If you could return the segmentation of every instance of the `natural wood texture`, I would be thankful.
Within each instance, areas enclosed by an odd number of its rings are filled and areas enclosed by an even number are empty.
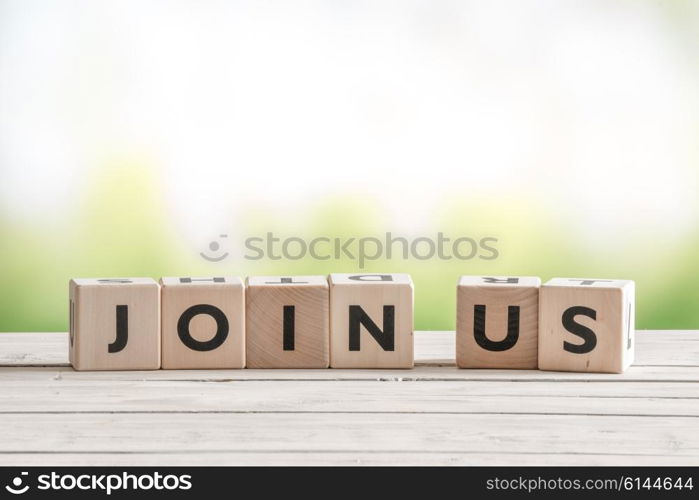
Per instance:
[[[454,332],[415,332],[415,370],[221,370],[74,372],[67,364],[68,334],[0,334],[0,465],[273,465],[413,464],[418,465],[699,465],[699,332],[638,332],[636,363],[624,374],[462,369],[454,366]]]
[[[195,420],[191,414],[30,414],[19,420],[13,415],[0,415],[0,428],[12,427],[15,432],[0,441],[0,455],[16,452],[38,454],[58,450],[64,453],[81,452],[147,454],[154,452],[165,452],[198,454],[268,452],[363,452],[369,445],[374,451],[403,456],[403,460],[426,454],[452,452],[453,455],[503,452],[521,454],[523,458],[538,451],[590,455],[618,454],[622,449],[632,456],[669,456],[688,464],[698,464],[696,430],[691,429],[697,419],[692,417],[586,416],[585,440],[581,439],[581,417],[574,415],[517,415],[516,426],[511,415],[407,413],[389,414],[336,412],[331,415],[307,413],[244,413],[234,414],[198,413]],[[34,437],[37,429],[42,429],[40,441]],[[189,432],[196,437],[182,441]],[[545,429],[539,429],[543,420],[547,421]],[[634,463],[628,455],[625,461]],[[292,431],[297,437],[290,440]],[[692,440],[687,442],[687,432]]]
[[[329,364],[329,288],[326,276],[297,276],[293,277],[271,276],[247,277],[246,300],[246,345],[247,367],[252,368],[327,368]]]
[[[619,386],[597,387],[593,384],[580,382],[559,383],[560,388],[545,381],[522,382],[511,388],[504,383],[487,384],[482,381],[440,381],[435,388],[434,380],[408,381],[386,380],[378,384],[376,380],[348,381],[347,388],[341,391],[330,381],[307,380],[290,392],[288,381],[250,380],[237,384],[232,381],[208,384],[206,392],[191,380],[138,382],[121,380],[109,381],[109,387],[95,392],[96,382],[70,378],[23,383],[27,391],[19,393],[0,394],[1,414],[42,413],[47,412],[46,403],[59,391],[62,397],[51,405],[50,411],[57,412],[98,414],[116,412],[143,413],[157,412],[177,414],[196,413],[384,413],[389,414],[411,412],[442,414],[456,413],[471,414],[500,413],[527,415],[559,415],[699,416],[699,405],[694,387],[678,387],[670,383],[660,383],[648,390],[639,390],[638,384],[628,385],[629,394],[619,395]],[[138,386],[138,398],[133,397],[134,388]],[[143,408],[143,401],[150,401],[148,409]],[[303,408],[298,407],[299,400],[303,400]],[[163,392],[164,383],[169,390]]]
[[[405,274],[330,274],[330,367],[335,368],[412,368],[414,363],[413,328],[413,285],[410,276]],[[372,327],[375,331],[376,337],[369,332]]]
[[[181,278],[165,277],[161,279],[162,295],[162,369],[172,369],[243,368],[245,364],[245,292],[242,280],[237,277],[197,278]]]
[[[160,291],[157,283],[149,278],[96,278],[92,279],[72,279],[69,284],[69,307],[70,329],[69,356],[70,362],[76,370],[155,370],[160,368],[160,324],[159,311]]]
[[[617,375],[593,374],[586,375],[590,380],[601,379],[617,380],[630,378],[652,370],[654,378],[677,370],[681,373],[688,374],[682,367],[699,367],[699,339],[695,338],[696,331],[641,331],[636,331],[637,341],[643,348],[636,351],[636,359],[631,369],[621,376]],[[0,333],[0,367],[54,367],[69,366],[67,349],[68,343],[68,334],[59,332],[51,333]],[[415,365],[420,370],[426,367],[450,367],[454,365],[454,332],[444,331],[415,332]],[[467,377],[472,373],[510,374],[510,378],[521,378],[523,374],[497,370],[465,370],[454,372]],[[580,375],[565,373],[541,372],[542,380],[552,380],[562,377],[580,377]],[[228,378],[232,373],[237,374],[242,372],[221,371],[222,378]],[[164,377],[171,378],[179,372],[166,372]],[[194,371],[181,373],[186,378],[190,378]],[[323,371],[317,374],[321,378],[327,378],[327,373]],[[364,373],[368,370],[348,371],[348,373]],[[107,376],[111,374],[94,374],[94,376]],[[150,376],[158,376],[157,372],[147,374]],[[275,378],[285,372],[274,373]],[[374,373],[386,373],[386,371],[377,371]],[[536,372],[526,372],[527,376]],[[400,372],[403,377],[407,372]],[[293,374],[300,373],[294,369]],[[20,371],[26,373],[33,373],[30,371]]]
[[[650,455],[629,455],[611,451],[605,454],[595,453],[551,453],[534,451],[530,453],[505,453],[487,450],[471,451],[414,451],[405,453],[394,450],[383,451],[305,450],[287,451],[209,451],[205,453],[184,451],[159,452],[151,450],[147,452],[132,452],[114,453],[104,452],[47,454],[43,453],[14,453],[10,455],[0,455],[0,465],[15,466],[19,464],[30,466],[42,466],[54,464],[96,466],[192,466],[219,466],[223,464],[233,466],[385,466],[401,465],[422,466],[509,466],[544,466],[552,464],[559,466],[597,465],[602,466],[615,466],[632,462],[637,466],[682,466],[688,463],[687,458],[682,456]]]
[[[538,342],[539,287],[542,281],[536,277],[496,277],[462,276],[457,286],[456,363],[461,368],[485,368],[536,369],[538,362],[537,350]]]
[[[459,369],[453,365],[453,359],[448,365],[419,363],[413,370],[367,369],[345,369],[317,370],[295,369],[271,371],[264,369],[226,370],[170,370],[150,372],[139,371],[93,372],[90,377],[96,381],[106,381],[125,380],[138,381],[146,377],[150,381],[191,381],[195,382],[264,381],[324,381],[328,382],[341,381],[355,382],[360,381],[390,381],[409,382],[434,381],[441,382],[454,381],[514,383],[535,381],[544,382],[557,382],[580,381],[579,373],[573,372],[548,372],[533,370],[520,371],[491,369]],[[664,366],[633,366],[623,374],[603,374],[589,373],[585,380],[599,382],[699,382],[699,373],[695,373],[686,367]],[[15,368],[7,368],[7,377],[19,380],[34,377],[45,378],[45,374],[32,372],[43,368]],[[57,367],[58,371],[55,375],[67,380],[82,376],[69,368]]]
[[[633,281],[623,280],[554,278],[542,286],[540,291],[539,338],[539,370],[622,373],[632,363],[634,355],[635,286]]]

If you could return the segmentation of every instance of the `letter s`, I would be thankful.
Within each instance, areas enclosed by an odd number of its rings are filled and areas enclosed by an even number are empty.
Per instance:
[[[482,250],[490,251],[490,255],[483,255],[479,256],[480,259],[485,260],[496,260],[499,256],[499,252],[494,246],[490,246],[486,243],[489,242],[498,243],[498,239],[493,237],[486,237],[481,239],[479,243]]]
[[[575,334],[585,341],[581,344],[574,344],[564,341],[564,350],[576,354],[585,354],[590,352],[596,347],[597,339],[594,331],[587,327],[576,322],[575,317],[579,315],[586,316],[596,321],[596,310],[582,306],[574,306],[565,310],[562,316],[562,323],[564,328],[571,333]]]
[[[247,249],[257,253],[257,255],[253,255],[247,254],[243,257],[248,260],[258,260],[264,258],[264,250],[261,248],[253,246],[252,244],[254,241],[258,241],[262,244],[264,242],[263,238],[257,237],[250,237],[245,240],[245,246]]]
[[[38,489],[41,490],[47,490],[51,488],[49,477],[48,475],[39,475],[37,479],[39,484],[38,485]]]
[[[187,490],[191,489],[192,485],[190,479],[191,481],[191,475],[182,475],[179,477],[180,485],[180,489]]]

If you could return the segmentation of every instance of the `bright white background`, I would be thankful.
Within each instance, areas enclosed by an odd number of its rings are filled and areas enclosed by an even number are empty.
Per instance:
[[[422,327],[445,326],[454,276],[478,272],[606,274],[639,280],[640,314],[655,320],[642,325],[687,327],[699,318],[690,290],[699,272],[693,249],[699,246],[699,1],[659,0],[208,1],[0,0],[0,227],[1,269],[11,286],[0,306],[12,317],[47,318],[32,328],[65,323],[62,298],[68,276],[89,274],[179,272],[184,268],[167,257],[186,254],[191,270],[204,263],[198,254],[220,233],[229,233],[229,242],[274,228],[344,233],[389,231],[410,236],[454,230],[499,236],[500,260],[439,269],[440,263],[408,263],[401,269],[418,276],[417,309]],[[286,268],[256,267],[254,272],[327,272],[336,268]],[[33,304],[37,294],[54,297],[53,309],[37,312]],[[240,260],[228,264],[238,275],[254,271]],[[26,277],[32,273],[46,280],[40,286]]]
[[[232,206],[249,202],[299,205],[301,199],[334,191],[386,192],[387,186],[399,187],[405,196],[385,196],[383,201],[399,218],[421,217],[426,205],[448,192],[464,194],[521,191],[569,211],[589,227],[613,228],[642,221],[655,229],[679,234],[697,221],[697,40],[688,28],[697,28],[697,2],[557,1],[251,1],[247,2],[139,1],[1,1],[0,6],[0,198],[3,210],[20,217],[62,208],[85,190],[85,173],[114,151],[143,153],[157,166],[169,200],[196,199],[196,203],[172,204],[173,214],[189,235],[210,234]],[[405,203],[405,197],[418,195],[420,203]]]

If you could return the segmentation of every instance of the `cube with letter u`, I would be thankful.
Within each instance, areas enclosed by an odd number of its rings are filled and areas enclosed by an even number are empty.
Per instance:
[[[535,277],[462,276],[459,281],[457,294],[456,362],[460,368],[536,369],[537,365],[538,323],[538,311],[540,279]]]

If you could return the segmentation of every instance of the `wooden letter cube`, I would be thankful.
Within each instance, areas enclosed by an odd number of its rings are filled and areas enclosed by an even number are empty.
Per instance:
[[[410,276],[406,274],[330,274],[330,310],[331,314],[330,341],[331,354],[330,363],[331,368],[412,368],[414,363],[413,346],[413,285]]]
[[[539,289],[541,282],[538,277],[492,277],[462,276],[457,287],[457,311],[456,356],[457,365],[461,368],[537,369],[539,296]]]
[[[196,369],[245,368],[244,296],[244,285],[239,277],[219,277],[197,278],[165,277],[161,279],[162,291],[162,369]]]
[[[293,277],[268,276],[247,278],[246,303],[246,355],[248,368],[327,368],[329,364],[329,290],[327,278],[323,276],[297,276]]]
[[[633,362],[634,352],[635,285],[633,281],[618,280],[554,278],[541,287],[540,296],[539,343],[539,368],[543,370],[586,372],[621,373]]]
[[[151,278],[107,278],[103,279],[72,279],[69,285],[70,302],[69,353],[70,362],[76,370],[155,370],[160,368],[160,292],[158,284]]]

